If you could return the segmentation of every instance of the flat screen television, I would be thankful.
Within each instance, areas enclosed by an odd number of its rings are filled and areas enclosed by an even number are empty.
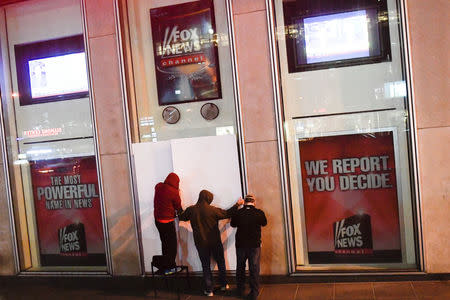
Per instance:
[[[20,105],[27,105],[88,97],[88,78],[86,61],[84,49],[83,35],[62,38],[19,45],[15,45],[15,55]]]
[[[285,7],[285,17],[288,23],[286,28],[290,28],[287,38],[289,73],[297,72],[381,62],[391,60],[389,33],[387,17],[387,7],[380,4],[371,5],[370,1],[363,1],[365,5],[351,5],[351,0],[344,6],[334,5],[332,10],[325,6],[314,9],[297,10],[297,14],[292,12],[295,8],[287,12]],[[386,1],[377,1],[381,3]]]

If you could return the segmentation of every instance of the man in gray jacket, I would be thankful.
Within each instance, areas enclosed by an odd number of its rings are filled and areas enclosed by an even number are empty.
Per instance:
[[[203,280],[205,288],[204,293],[207,296],[213,296],[213,286],[212,275],[210,267],[211,255],[218,264],[219,274],[219,282],[221,286],[221,290],[226,290],[229,288],[226,280],[226,271],[223,245],[221,240],[220,233],[218,226],[218,221],[222,219],[226,219],[231,217],[233,213],[237,211],[238,207],[244,203],[241,198],[232,208],[226,210],[210,205],[213,199],[213,194],[206,190],[201,190],[197,203],[183,211],[179,216],[179,221],[190,221],[192,226],[195,245],[197,249],[202,266],[203,274]]]

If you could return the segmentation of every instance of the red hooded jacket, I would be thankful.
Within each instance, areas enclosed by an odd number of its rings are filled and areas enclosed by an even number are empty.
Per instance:
[[[181,200],[179,192],[179,177],[174,173],[170,173],[165,180],[164,183],[159,183],[155,186],[154,207],[154,214],[155,220],[162,222],[166,222],[173,221],[176,215],[176,211],[181,210]]]

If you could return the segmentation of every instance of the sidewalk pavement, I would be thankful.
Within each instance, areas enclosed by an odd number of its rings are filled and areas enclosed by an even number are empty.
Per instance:
[[[85,278],[76,277],[70,278],[53,277],[39,278],[22,277],[8,278],[0,278],[0,300],[60,300],[143,300],[178,299],[177,289],[179,289],[179,299],[186,300],[209,299],[218,299],[229,300],[240,299],[233,294],[235,286],[231,284],[231,290],[224,292],[216,291],[214,298],[202,296],[200,286],[200,278],[191,278],[191,288],[187,287],[187,282],[181,278],[168,280],[167,288],[163,280],[154,280],[150,278]],[[263,300],[323,300],[364,300],[368,299],[375,300],[401,300],[406,299],[410,300],[417,299],[450,300],[450,280],[433,280],[431,281],[389,281],[318,283],[290,283],[262,284],[258,299]],[[153,288],[156,284],[157,289],[156,298]],[[297,281],[302,282],[301,278]]]

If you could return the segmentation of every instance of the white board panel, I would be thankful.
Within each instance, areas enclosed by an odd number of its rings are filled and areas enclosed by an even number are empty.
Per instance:
[[[230,135],[171,140],[153,143],[147,143],[133,144],[133,148],[137,191],[139,202],[145,269],[146,273],[151,271],[151,262],[153,255],[161,255],[161,245],[153,214],[154,187],[159,182],[163,181],[170,172],[176,172],[180,178],[180,188],[183,209],[196,203],[200,192],[203,188],[211,191],[214,195],[213,205],[226,209],[232,206],[241,195],[241,185],[239,165],[235,136]],[[189,222],[181,222],[178,228],[178,245],[177,262],[188,265],[192,271],[201,271],[201,264],[194,244],[192,230]],[[234,240],[236,232],[228,224],[228,219],[220,222],[227,269],[235,270],[236,261]]]
[[[235,135],[224,135],[172,140],[173,165],[174,171],[180,178],[180,187],[182,194],[183,208],[196,203],[200,190],[207,189],[215,195],[212,205],[226,209],[230,208],[241,196],[241,185],[239,165]],[[189,222],[180,222],[179,231],[179,256],[183,263],[189,265],[193,271],[201,271],[201,264],[193,240],[192,229]],[[236,269],[235,238],[235,230],[229,226],[229,220],[220,221],[220,227],[225,252],[226,268],[232,270]]]
[[[142,238],[144,256],[145,270],[151,272],[151,262],[153,255],[161,255],[161,244],[158,231],[155,225],[153,199],[154,201],[154,187],[159,182],[163,182],[169,173],[173,171],[172,162],[172,154],[170,141],[163,141],[152,143],[140,143],[132,145],[134,157],[137,191],[137,199],[139,199],[139,208],[141,224]]]

